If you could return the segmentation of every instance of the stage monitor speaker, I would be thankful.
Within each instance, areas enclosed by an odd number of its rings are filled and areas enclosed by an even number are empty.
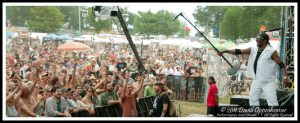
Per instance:
[[[230,104],[235,104],[239,106],[250,106],[249,103],[249,98],[248,96],[234,95],[233,95],[230,100]],[[267,104],[267,100],[265,99],[260,98],[259,100],[260,106],[268,106]]]

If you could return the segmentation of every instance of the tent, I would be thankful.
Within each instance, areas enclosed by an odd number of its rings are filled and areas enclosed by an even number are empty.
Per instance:
[[[63,34],[58,36],[57,35],[56,40],[61,40],[61,41],[73,39],[67,34]]]
[[[59,36],[55,35],[57,34],[51,33],[49,34],[44,37],[43,36],[43,40],[57,40],[55,39]]]

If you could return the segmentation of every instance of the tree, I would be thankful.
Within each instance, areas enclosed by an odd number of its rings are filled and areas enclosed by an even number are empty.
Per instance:
[[[25,20],[31,19],[30,18],[30,9],[33,7],[31,6],[7,6],[6,9],[6,15],[7,19],[11,21],[13,26],[25,27],[26,26],[25,24]]]
[[[175,14],[167,11],[162,10],[157,12],[158,13],[152,13],[150,10],[146,12],[138,12],[138,14],[135,18],[134,23],[135,27],[134,32],[142,35],[146,35],[147,39],[148,37],[149,39],[150,35],[163,35],[167,37],[179,32],[180,26],[180,22],[178,21],[173,21],[173,19],[175,16]]]
[[[79,11],[78,6],[60,6],[58,7],[63,15],[65,15],[64,20],[65,20],[64,23],[69,23],[69,25],[68,29],[79,29],[79,23],[78,25],[79,20],[78,15],[79,17]]]
[[[267,25],[268,29],[280,27],[280,20],[281,6],[234,6],[230,7],[222,6],[209,6],[203,7],[199,6],[194,14],[193,14],[196,20],[196,24],[205,28],[204,34],[208,34],[211,29],[218,29],[221,33],[221,37],[230,40],[235,40],[239,38],[248,39],[254,37],[258,34],[261,25]],[[216,33],[215,35],[220,35]]]
[[[153,14],[150,10],[147,12],[138,12],[138,16],[135,18],[134,23],[135,27],[134,32],[135,32],[141,35],[146,35],[148,39],[150,36],[151,35],[157,35],[158,33],[156,28],[155,30],[156,24],[156,20],[154,12]]]
[[[256,36],[259,32],[261,30],[259,30],[261,25],[266,25],[269,29],[273,28],[277,28],[280,27],[280,17],[281,7],[269,6],[243,6],[236,8],[237,7],[232,7],[227,10],[221,23],[222,27],[221,29],[222,35],[223,36],[228,39],[235,40],[239,38],[246,39],[252,38]],[[236,18],[237,19],[232,19],[232,18]]]
[[[105,31],[110,32],[112,28],[112,19],[103,20],[99,19],[98,21],[95,20],[96,16],[93,13],[92,9],[89,9],[88,12],[88,16],[86,18],[87,23],[90,24],[91,28],[92,27],[94,28],[85,29],[87,30],[94,31],[92,32],[99,33],[101,31]]]
[[[49,33],[51,32],[55,32],[63,26],[64,20],[64,16],[57,7],[49,6],[44,6],[42,7],[35,7],[31,8],[30,18],[28,21],[29,29],[33,31]]]
[[[205,27],[205,31],[203,33],[207,35],[209,33],[210,29],[215,28],[219,28],[220,25],[218,24],[221,22],[225,12],[226,12],[229,7],[225,6],[208,6],[204,7],[199,5],[193,14],[193,15],[196,20],[196,25],[199,26]],[[217,33],[216,35],[218,35]]]
[[[157,18],[156,24],[157,24],[155,29],[157,30],[158,34],[162,35],[166,35],[164,36],[168,37],[175,34],[175,33],[179,31],[180,25],[179,21],[173,21],[173,19],[176,15],[167,11],[161,10],[156,13],[156,20]]]
[[[186,23],[180,22],[180,27],[178,31],[179,38],[180,37],[185,37],[189,36],[189,32],[184,29],[188,26],[187,25]]]
[[[225,39],[227,39],[234,40],[239,38],[240,33],[238,29],[239,28],[238,26],[238,22],[240,22],[241,8],[239,7],[234,7],[227,10],[226,14],[225,14],[222,22],[221,23],[222,27],[221,30],[222,34],[221,32],[221,37],[225,37]]]

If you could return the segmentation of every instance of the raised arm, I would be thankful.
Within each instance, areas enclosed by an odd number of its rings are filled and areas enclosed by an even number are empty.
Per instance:
[[[85,71],[85,73],[81,80],[81,84],[82,82],[83,84],[86,77],[87,73]]]
[[[13,98],[14,98],[16,93],[20,90],[21,86],[20,84],[20,86],[6,97],[6,102],[7,102]]]
[[[220,55],[224,54],[222,53],[236,54],[236,55],[241,54],[250,54],[251,52],[251,48],[246,48],[248,49],[231,49],[223,51],[221,51],[217,54]]]
[[[39,79],[39,75],[42,70],[41,69],[40,65],[38,65],[36,69],[36,72],[35,77],[33,83],[30,87],[29,90],[29,94],[31,95],[33,93],[34,89],[35,88],[37,83]]]
[[[132,95],[136,95],[140,92],[143,87],[144,78],[143,77],[139,83],[139,85],[138,89],[134,90],[132,94]]]
[[[120,96],[121,99],[124,99],[126,94],[127,89],[127,85],[129,77],[128,79],[126,76],[125,81],[123,81],[124,85],[123,84],[122,92]]]
[[[71,82],[69,84],[69,88],[70,88],[74,87],[72,86],[75,85],[75,80],[76,76],[75,78],[76,74],[77,63],[74,64],[74,70],[73,68]]]

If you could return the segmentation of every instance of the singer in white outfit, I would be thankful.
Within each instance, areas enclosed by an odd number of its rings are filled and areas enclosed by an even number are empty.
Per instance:
[[[253,81],[250,90],[249,98],[249,102],[250,106],[259,106],[259,96],[260,98],[262,92],[264,92],[265,93],[268,104],[268,106],[278,106],[276,91],[277,86],[275,82],[276,79],[277,65],[281,68],[285,85],[289,84],[288,83],[287,75],[286,71],[285,66],[281,60],[277,52],[274,48],[272,48],[269,42],[269,37],[266,33],[261,33],[256,37],[257,47],[252,47],[245,49],[233,49],[229,50],[221,51],[217,54],[221,55],[224,53],[237,54],[235,55],[242,54],[249,54],[248,64],[247,68],[247,72],[246,76],[253,79]]]

